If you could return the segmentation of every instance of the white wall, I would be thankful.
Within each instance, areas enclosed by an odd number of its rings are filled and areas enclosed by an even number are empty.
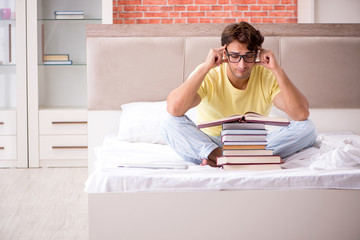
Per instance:
[[[298,0],[298,23],[360,23],[360,0]]]

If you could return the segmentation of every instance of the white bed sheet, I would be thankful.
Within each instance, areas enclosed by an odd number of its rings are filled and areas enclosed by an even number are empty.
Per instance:
[[[85,191],[89,193],[122,192],[177,191],[206,191],[263,189],[270,190],[305,189],[360,189],[360,136],[349,133],[328,133],[319,135],[317,143],[314,147],[304,150],[286,159],[282,170],[262,171],[225,171],[219,168],[214,168],[207,166],[200,166],[189,163],[187,170],[165,169],[130,168],[122,168],[117,166],[128,163],[151,163],[184,164],[183,160],[166,145],[143,143],[134,143],[119,141],[115,135],[106,136],[103,145],[96,148],[97,161],[95,163],[95,170],[89,177],[86,183]]]

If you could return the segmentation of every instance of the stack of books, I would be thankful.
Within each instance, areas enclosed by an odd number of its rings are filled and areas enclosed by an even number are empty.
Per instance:
[[[280,165],[282,162],[281,157],[273,154],[273,150],[269,149],[266,149],[267,143],[266,139],[267,135],[267,131],[264,125],[272,125],[287,126],[289,123],[288,119],[284,118],[265,117],[255,113],[249,113],[244,115],[238,115],[198,125],[198,128],[222,125],[221,138],[223,145],[223,155],[217,158],[217,165],[222,167],[225,170],[268,170],[281,169]]]
[[[57,20],[64,19],[84,19],[84,11],[80,10],[63,10],[61,11],[54,11],[55,19],[59,19]]]
[[[43,59],[43,60],[44,65],[70,65],[73,63],[72,60],[70,60],[69,54],[44,54]]]

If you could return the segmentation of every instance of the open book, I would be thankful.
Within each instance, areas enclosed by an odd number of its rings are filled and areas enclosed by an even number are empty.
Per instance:
[[[238,122],[259,123],[263,123],[269,125],[287,126],[290,122],[287,118],[279,117],[272,117],[264,116],[254,112],[248,112],[243,115],[234,115],[224,118],[219,119],[212,121],[201,123],[198,126],[198,128],[204,128],[216,126],[231,122]]]

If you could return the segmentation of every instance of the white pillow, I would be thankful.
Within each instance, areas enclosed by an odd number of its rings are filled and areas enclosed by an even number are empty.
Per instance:
[[[160,102],[136,102],[125,104],[121,106],[122,110],[119,127],[119,139],[123,141],[151,143],[166,144],[162,137],[160,133],[160,123],[167,113],[166,109],[167,105],[166,101],[162,101]],[[196,117],[196,113],[195,108],[190,110],[186,113],[193,121]]]

